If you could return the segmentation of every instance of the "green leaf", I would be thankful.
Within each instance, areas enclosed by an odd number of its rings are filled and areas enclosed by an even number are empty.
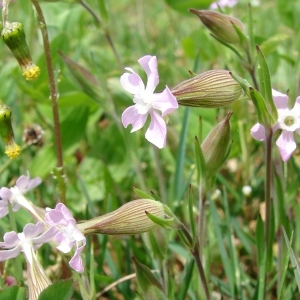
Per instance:
[[[262,96],[265,100],[268,108],[269,109],[271,114],[274,119],[277,119],[278,115],[277,114],[277,110],[274,103],[272,95],[272,90],[270,74],[268,66],[264,56],[261,50],[258,46],[256,46],[258,58],[257,67],[258,72],[259,76],[259,83],[260,91]]]
[[[58,295],[60,300],[69,300],[73,294],[73,281],[70,279],[68,280],[56,282],[55,283],[51,285],[41,293],[38,299],[41,300],[57,299]]]
[[[87,106],[80,106],[82,107],[77,107],[70,109],[64,119],[61,123],[61,127],[62,143],[64,154],[68,155],[73,153],[73,152],[78,145],[77,145],[82,139],[84,135],[89,113],[89,110]]]
[[[189,263],[186,263],[185,268],[185,272],[181,281],[180,293],[179,294],[175,299],[182,300],[186,299],[187,295],[188,288],[192,280],[193,271],[194,267],[194,262],[196,262],[192,259]]]
[[[133,191],[140,197],[142,198],[140,199],[151,199],[155,200],[155,198],[151,195],[137,188],[133,187]]]
[[[273,119],[269,112],[267,108],[266,103],[262,95],[256,90],[252,88],[250,88],[250,95],[253,102],[256,108],[257,115],[258,119],[258,122],[265,126],[266,132],[267,134],[269,129],[273,123]]]
[[[294,272],[295,278],[298,287],[299,293],[300,291],[300,268],[297,259],[293,250],[291,246],[291,242],[288,238],[284,228],[283,227],[283,232],[284,236],[288,249],[290,258]]]
[[[2,290],[0,290],[0,299],[17,300],[24,300],[25,298],[25,289],[24,287],[14,286],[9,286],[11,287],[6,287]]]
[[[162,285],[154,275],[149,268],[142,264],[134,257],[132,257],[132,259],[135,265],[136,269],[136,274],[137,280],[140,286],[142,295],[143,295],[143,299],[147,300],[151,300],[155,299],[160,300],[167,300],[167,297],[165,293]]]
[[[188,15],[188,9],[191,8],[195,7],[198,9],[205,9],[209,8],[209,5],[215,0],[184,0],[186,1],[178,0],[165,0],[166,3],[175,10],[181,13],[187,13]]]

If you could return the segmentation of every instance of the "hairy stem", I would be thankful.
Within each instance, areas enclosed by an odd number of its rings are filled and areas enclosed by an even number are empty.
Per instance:
[[[37,0],[31,0],[32,3],[36,10],[41,31],[43,40],[46,62],[49,83],[51,103],[52,103],[52,110],[54,125],[55,145],[57,160],[57,167],[61,170],[61,174],[63,174],[63,159],[61,138],[60,123],[59,118],[58,101],[58,95],[57,88],[55,82],[55,76],[53,68],[51,53],[47,28],[43,13],[39,4]],[[65,204],[65,189],[60,189],[60,201]]]

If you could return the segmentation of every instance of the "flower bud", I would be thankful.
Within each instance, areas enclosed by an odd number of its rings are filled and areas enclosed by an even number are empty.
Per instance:
[[[137,234],[146,232],[152,229],[157,226],[154,222],[150,220],[146,213],[147,212],[159,218],[164,218],[165,214],[163,204],[157,201],[146,199],[138,199],[125,204],[118,209],[113,212],[107,214],[103,216],[99,217],[77,224],[77,226],[84,235],[88,235],[94,233],[98,233],[111,235],[132,234]]]
[[[226,106],[230,104],[239,98],[242,92],[241,86],[235,81],[227,70],[211,70],[200,74],[192,78],[187,80],[180,83],[171,90],[172,94],[175,96],[179,104],[184,106],[188,106],[210,108],[217,108]]]
[[[231,133],[230,118],[233,112],[229,112],[223,121],[214,127],[209,133],[206,138],[203,142],[201,146],[205,163],[206,169],[207,178],[214,176],[219,170],[222,166],[229,153],[230,149],[231,141]]]
[[[26,80],[31,81],[35,80],[40,74],[40,69],[33,62],[26,42],[24,30],[22,24],[17,22],[10,23],[6,22],[1,34],[3,40],[9,48],[14,56],[17,60],[23,72],[22,74]]]
[[[215,37],[222,41],[226,43],[236,44],[240,44],[241,40],[234,27],[233,24],[238,28],[239,28],[241,32],[244,32],[244,27],[242,23],[237,19],[221,13],[215,11],[203,10],[189,9],[190,12],[197,15],[205,26],[210,30]]]
[[[11,116],[12,114],[11,109],[0,100],[0,135],[2,139],[6,149],[5,153],[8,156],[12,159],[17,158],[19,155],[21,150],[19,146],[15,143],[14,139],[14,135],[11,120]]]

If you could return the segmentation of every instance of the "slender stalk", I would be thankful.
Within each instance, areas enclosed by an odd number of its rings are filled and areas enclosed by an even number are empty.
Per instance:
[[[205,211],[204,209],[206,201],[206,194],[204,193],[202,185],[200,183],[199,192],[199,202],[198,200],[199,205],[199,209],[198,228],[198,236],[199,248],[199,252],[200,256],[202,256],[202,252],[204,236],[204,225]]]
[[[210,295],[208,286],[204,270],[201,260],[200,251],[199,237],[195,243],[191,250],[191,252],[193,256],[196,263],[201,282],[204,290],[206,300],[210,300]],[[185,237],[187,241],[191,244],[193,243],[193,240],[189,232],[186,227],[182,224],[180,228],[180,229],[182,233]]]
[[[157,180],[159,188],[160,196],[163,203],[166,204],[167,198],[167,193],[165,187],[165,181],[163,175],[159,154],[158,148],[154,146],[150,147],[152,148],[154,155],[154,163],[156,172]]]
[[[272,151],[272,131],[270,130],[266,137],[266,167],[265,190],[265,202],[266,206],[265,215],[265,231],[266,245],[265,243],[267,257],[266,261],[266,265],[270,264],[269,263],[268,256],[272,248],[272,242],[270,238],[271,232],[271,220],[272,200],[271,195],[272,173],[272,155],[271,157]],[[267,277],[268,271],[266,271],[265,276],[264,293],[264,297],[266,297]],[[268,267],[266,267],[266,270],[268,270]]]
[[[266,205],[265,218],[265,224],[266,222],[265,231],[267,249],[270,249],[271,245],[270,237],[271,221],[271,210],[272,200],[271,196],[272,170],[272,159],[271,155],[272,151],[272,134],[271,134],[267,136],[266,143],[266,168],[265,189],[265,201]]]
[[[200,255],[200,251],[199,242],[197,241],[195,245],[193,250],[191,252],[195,260],[198,270],[202,284],[204,291],[206,299],[207,300],[211,299],[210,298],[210,295],[208,286],[204,270],[201,260]]]
[[[41,31],[43,40],[47,69],[49,84],[51,101],[52,105],[52,110],[54,125],[55,144],[57,160],[57,166],[61,171],[62,176],[64,174],[63,167],[63,159],[61,138],[60,123],[59,118],[58,101],[58,95],[57,88],[55,82],[55,76],[53,68],[51,53],[47,28],[43,13],[39,4],[37,0],[31,0],[32,3],[36,10]],[[60,189],[60,201],[65,204],[65,188]]]

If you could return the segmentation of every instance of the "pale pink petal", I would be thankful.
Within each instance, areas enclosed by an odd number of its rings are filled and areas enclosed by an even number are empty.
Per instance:
[[[253,138],[259,141],[263,141],[267,139],[266,138],[265,127],[259,123],[256,123],[251,129],[251,134]]]
[[[42,180],[40,177],[35,177],[37,178],[34,178],[30,180],[26,189],[26,191],[28,191],[36,187],[41,184]]]
[[[85,240],[82,246],[77,248],[74,255],[70,261],[69,262],[70,267],[74,269],[76,271],[80,273],[82,273],[84,270],[83,264],[81,256],[81,252],[82,252],[86,243]]]
[[[63,213],[54,209],[52,210],[47,212],[45,216],[45,220],[49,225],[53,226],[58,225],[62,225],[67,226],[68,222],[65,219]]]
[[[155,94],[153,96],[154,100],[153,101],[153,105],[154,107],[162,112],[162,117],[170,113],[178,108],[178,103],[176,99],[171,92],[167,86],[166,85],[166,89],[161,93]]]
[[[22,175],[17,179],[16,184],[16,185],[21,191],[25,189],[27,186],[30,180],[29,172],[27,170],[27,176]]]
[[[32,239],[33,243],[36,245],[40,245],[49,241],[57,234],[58,230],[56,227],[51,227],[41,235],[37,237]]]
[[[128,92],[134,95],[137,94],[139,94],[145,90],[145,87],[143,82],[139,75],[135,73],[132,69],[128,68],[125,68],[128,70],[132,72],[133,73],[125,73],[121,76],[120,81],[121,84],[124,89]]]
[[[283,109],[283,110],[288,109],[288,96],[277,91],[273,89],[272,90],[272,94],[275,105],[279,111],[280,110]]]
[[[15,257],[20,253],[22,249],[21,246],[17,246],[17,247],[12,249],[0,251],[0,261],[4,261],[8,259],[14,258]]]
[[[12,231],[4,234],[3,238],[4,242],[0,242],[0,247],[3,248],[10,248],[14,247],[19,244],[20,241],[17,233],[13,231]]]
[[[146,139],[150,142],[156,146],[161,149],[161,148],[165,147],[166,143],[166,135],[167,131],[166,124],[162,117],[154,110],[153,109],[150,113],[151,118],[151,122],[149,127],[145,135]]]
[[[148,77],[146,89],[148,93],[153,93],[155,89],[159,82],[159,76],[157,68],[157,60],[156,56],[153,56],[147,55],[138,60],[138,61],[145,71]]]
[[[131,132],[134,132],[142,128],[144,125],[146,121],[148,114],[139,114],[137,109],[136,109],[135,105],[129,107],[123,112],[122,117],[122,122],[124,127],[127,128],[127,127],[130,123],[132,126],[132,128]]]
[[[295,112],[293,111],[298,112],[298,115],[300,115],[300,96],[296,98],[296,101],[292,110],[290,111]]]
[[[26,224],[23,230],[23,232],[26,238],[29,239],[34,239],[32,238],[36,237],[42,233],[44,228],[44,224],[41,222],[36,223],[38,224],[31,224],[33,223]]]
[[[289,132],[284,130],[281,134],[277,141],[276,140],[276,145],[278,146],[281,157],[283,161],[287,161],[291,156],[293,152],[294,152],[296,148],[296,144],[294,140],[294,132]]]
[[[5,187],[2,187],[0,190],[0,196],[3,200],[6,199],[4,200],[8,200],[12,199],[13,195],[10,189]]]

